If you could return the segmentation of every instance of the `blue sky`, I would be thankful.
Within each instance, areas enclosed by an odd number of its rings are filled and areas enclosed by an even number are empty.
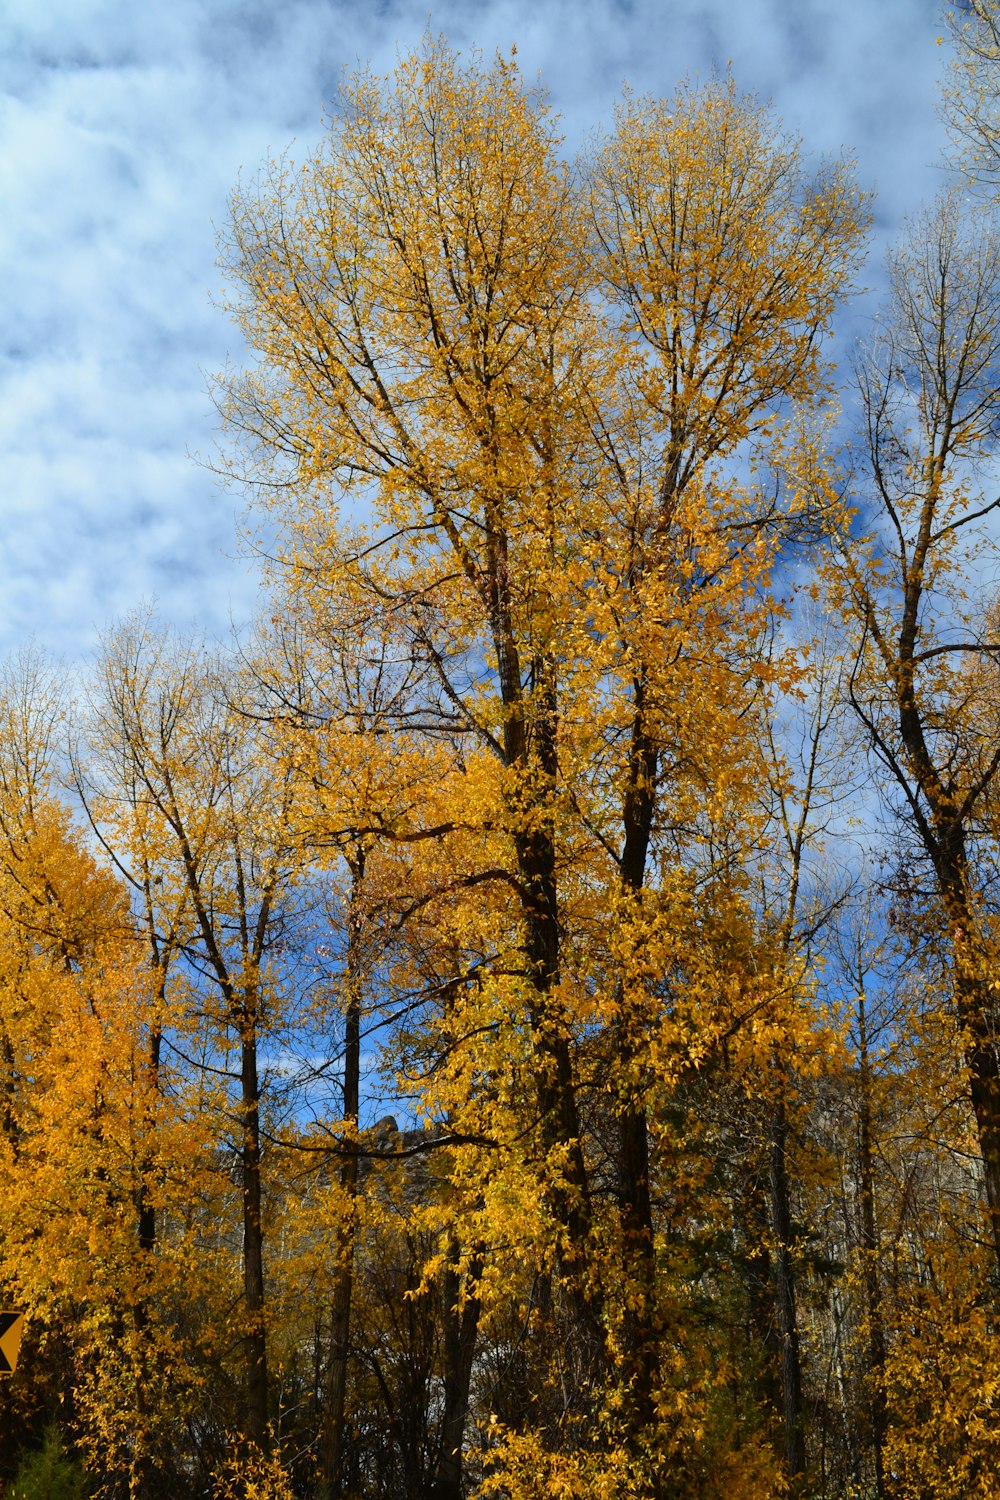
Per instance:
[[[0,490],[0,655],[32,638],[71,662],[85,654],[106,624],[130,609],[153,600],[166,621],[219,636],[254,613],[257,581],[235,538],[239,496],[222,490],[191,454],[212,452],[216,419],[206,393],[206,373],[241,355],[238,337],[209,296],[220,289],[214,246],[234,180],[295,139],[301,147],[315,140],[343,69],[366,63],[383,72],[417,45],[428,26],[461,50],[517,47],[522,69],[547,85],[572,147],[609,116],[625,80],[639,93],[669,94],[681,76],[704,77],[730,64],[738,86],[768,98],[814,154],[853,152],[861,181],[878,192],[870,285],[878,282],[880,252],[904,217],[938,188],[943,134],[936,113],[938,79],[947,59],[937,0],[449,0],[445,4],[310,0],[7,0],[0,72]]]

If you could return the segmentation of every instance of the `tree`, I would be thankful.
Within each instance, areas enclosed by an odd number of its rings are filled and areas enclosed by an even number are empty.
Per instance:
[[[758,1169],[771,1233],[762,1235],[752,1217],[761,1210],[751,1203],[747,1236],[750,1264],[761,1263],[767,1274],[770,1307],[760,1308],[758,1289],[751,1284],[753,1315],[763,1326],[762,1343],[771,1355],[775,1385],[783,1417],[785,1466],[794,1486],[804,1483],[806,1471],[806,1416],[799,1321],[802,1226],[795,1223],[793,1151],[796,1124],[808,1128],[809,1089],[796,1074],[813,1074],[817,1047],[834,1057],[839,1050],[828,1012],[813,987],[817,952],[822,952],[830,925],[849,894],[844,882],[821,878],[820,852],[851,789],[844,761],[841,725],[845,712],[842,665],[835,654],[827,625],[816,640],[802,643],[809,671],[793,693],[767,717],[766,756],[774,847],[765,849],[756,872],[764,928],[774,931],[792,995],[783,1034],[777,1035],[767,1075],[750,1083],[767,1114],[766,1170]]]
[[[175,1316],[182,1280],[198,1283],[192,1240],[179,1234],[169,1246],[151,1244],[145,1231],[150,1204],[166,1211],[188,1201],[205,1143],[197,1122],[186,1118],[183,1103],[148,1066],[150,1040],[165,1023],[162,997],[152,983],[124,889],[112,872],[97,863],[53,791],[61,753],[62,709],[51,670],[25,655],[5,672],[0,700],[0,1046],[2,1081],[0,1144],[5,1176],[0,1274],[10,1296],[29,1312],[40,1348],[49,1340],[62,1350],[61,1421],[74,1424],[86,1453],[102,1455],[98,1476],[111,1488],[124,1475],[134,1493],[151,1494],[172,1471],[172,1426],[188,1410],[193,1382],[187,1360],[175,1357]]]
[[[193,1069],[200,1054],[208,1077],[235,1088],[235,1099],[221,1098],[220,1134],[232,1138],[240,1193],[245,1396],[242,1426],[249,1444],[266,1447],[269,1423],[263,1199],[262,1044],[279,1027],[293,920],[292,895],[298,862],[291,822],[293,775],[276,757],[265,762],[253,721],[238,710],[239,675],[194,647],[175,646],[148,622],[137,618],[108,636],[93,698],[86,758],[80,758],[77,780],[96,830],[140,900],[151,965],[159,989],[172,992],[173,1049]],[[206,1090],[209,1102],[219,1097],[214,1082]]]
[[[312,881],[324,880],[326,918],[332,931],[322,933],[322,946],[330,955],[330,972],[321,983],[334,997],[318,1019],[324,1027],[339,1013],[343,1038],[322,1037],[326,1046],[340,1040],[341,1113],[333,1118],[318,1099],[314,1107],[321,1142],[294,1129],[287,1144],[324,1169],[328,1152],[338,1155],[333,1265],[329,1294],[330,1330],[322,1424],[319,1492],[322,1500],[345,1492],[348,1438],[347,1413],[354,1294],[360,1213],[362,1045],[365,1034],[378,1028],[383,1012],[368,990],[378,987],[374,975],[385,963],[387,914],[368,864],[403,806],[417,794],[384,741],[411,699],[418,668],[392,639],[355,639],[335,600],[326,600],[301,624],[285,621],[257,635],[251,672],[255,698],[244,707],[270,726],[272,744],[298,785],[294,816],[298,839],[311,864]],[[331,1072],[327,1052],[316,1074]]]
[[[1000,437],[1000,240],[991,217],[952,193],[915,221],[901,247],[890,256],[891,295],[888,311],[858,369],[866,425],[864,461],[875,528],[864,546],[852,541],[841,554],[837,572],[843,603],[854,622],[857,644],[850,696],[874,752],[901,796],[902,817],[932,876],[938,929],[928,909],[923,916],[947,951],[958,1031],[983,1160],[985,1194],[997,1263],[1000,1259],[1000,1064],[995,1039],[995,1003],[984,966],[988,949],[988,901],[980,859],[991,838],[982,818],[1000,771],[1000,745],[992,734],[984,747],[971,714],[970,676],[961,663],[980,658],[991,660],[1000,643],[988,636],[975,559],[985,524],[998,505],[977,482]]]
[[[741,776],[752,776],[757,747],[735,725],[754,712],[745,679],[788,685],[787,660],[766,658],[760,648],[767,631],[769,573],[781,538],[810,523],[823,482],[800,447],[787,505],[741,486],[731,468],[741,452],[761,458],[782,414],[820,409],[826,387],[818,339],[845,284],[861,222],[861,202],[842,168],[806,186],[796,143],[781,139],[765,115],[729,85],[659,103],[630,101],[620,109],[616,134],[598,155],[592,178],[592,209],[600,254],[597,268],[619,335],[642,352],[623,380],[632,420],[611,422],[601,410],[595,433],[611,466],[613,503],[620,520],[612,567],[624,597],[611,601],[617,693],[629,743],[619,774],[619,877],[626,902],[640,907],[659,828],[674,822],[693,789],[698,798],[727,765],[735,804],[749,814]],[[634,1244],[647,1288],[652,1272],[646,1127],[642,1103],[620,1101],[620,1161],[626,1237]],[[655,1388],[651,1332],[639,1298],[639,1326],[633,1332],[636,1390]],[[634,1031],[622,1058],[626,1073],[633,1064]]]
[[[713,859],[710,829],[748,809],[765,684],[790,680],[791,666],[760,651],[779,547],[809,524],[828,492],[813,420],[827,393],[819,342],[857,256],[865,207],[843,166],[808,180],[796,144],[781,137],[766,113],[722,83],[663,104],[629,101],[592,162],[574,171],[560,157],[554,123],[541,96],[525,89],[512,61],[463,68],[442,44],[431,44],[387,82],[362,75],[347,86],[328,140],[300,170],[281,162],[236,195],[224,257],[239,291],[233,310],[259,363],[220,386],[220,404],[283,528],[280,560],[291,608],[306,617],[330,595],[361,634],[386,618],[421,670],[422,689],[391,726],[398,752],[437,763],[437,787],[391,829],[411,851],[424,918],[433,910],[440,964],[431,994],[447,998],[447,1014],[425,1030],[447,1048],[422,1071],[420,1109],[480,1156],[483,1185],[477,1222],[493,1241],[507,1201],[520,1200],[572,1367],[574,1427],[588,1386],[617,1371],[626,1445],[639,1478],[658,1406],[660,1328],[648,1139],[650,1110],[735,1021],[712,1010],[714,946],[697,961],[673,934],[697,941],[696,901],[739,927],[739,878]],[[601,1110],[615,1120],[613,1215],[595,1213],[591,1145]],[[507,1083],[517,1057],[531,1083],[527,1097]],[[340,501],[356,510],[351,522],[334,520]],[[607,1097],[588,1079],[604,1069]]]
[[[1000,12],[994,0],[963,0],[955,9],[947,8],[945,14],[955,51],[950,78],[943,89],[943,112],[955,149],[957,166],[972,180],[991,188],[996,188],[1000,161]]]

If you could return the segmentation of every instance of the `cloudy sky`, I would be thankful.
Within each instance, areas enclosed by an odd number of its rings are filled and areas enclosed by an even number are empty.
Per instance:
[[[216,427],[204,377],[241,352],[236,335],[210,299],[219,286],[214,243],[235,177],[296,140],[299,151],[316,139],[342,70],[366,62],[385,72],[431,28],[460,48],[516,49],[526,75],[541,77],[560,111],[571,146],[606,121],[624,81],[640,93],[667,94],[682,75],[705,77],[729,64],[739,86],[768,98],[814,153],[852,152],[861,178],[878,193],[874,260],[867,280],[877,283],[879,251],[906,215],[939,186],[942,133],[935,113],[938,77],[946,60],[938,0],[438,0],[155,0],[4,0],[0,53],[0,655],[31,637],[71,661],[85,653],[108,622],[145,601],[154,601],[165,619],[218,636],[253,614],[256,586],[251,562],[239,556],[235,524],[240,498],[222,490],[191,455],[211,452]]]

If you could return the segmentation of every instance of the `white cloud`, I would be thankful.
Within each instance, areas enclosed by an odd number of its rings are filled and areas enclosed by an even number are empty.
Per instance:
[[[96,625],[154,594],[165,617],[223,632],[231,610],[243,619],[253,610],[254,580],[235,553],[234,499],[184,456],[189,449],[210,451],[215,421],[201,374],[240,354],[239,338],[207,298],[221,280],[214,266],[214,223],[222,224],[234,178],[297,136],[303,148],[316,138],[342,69],[368,61],[380,72],[419,43],[431,9],[424,0],[359,5],[340,0],[188,0],[139,6],[120,0],[14,0],[7,6],[7,76],[0,108],[0,438],[5,483],[0,548],[0,650],[32,634],[70,657],[89,646]],[[802,0],[749,0],[738,8],[723,0],[465,0],[433,7],[430,24],[462,48],[518,50],[521,67],[547,84],[573,146],[609,116],[624,79],[640,92],[669,93],[683,74],[706,76],[731,62],[738,83],[767,97],[812,150],[856,150],[862,178],[878,182],[883,235],[934,185],[941,130],[934,116],[936,0]]]

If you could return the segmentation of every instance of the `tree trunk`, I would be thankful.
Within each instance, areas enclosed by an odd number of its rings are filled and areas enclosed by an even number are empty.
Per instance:
[[[443,1279],[444,1361],[444,1407],[441,1431],[441,1446],[436,1475],[431,1492],[432,1500],[462,1500],[463,1447],[480,1313],[479,1297],[475,1292],[467,1293],[464,1306],[460,1306],[461,1293],[458,1240],[450,1235]],[[474,1286],[482,1272],[482,1252],[477,1246],[472,1255],[468,1273],[469,1282]]]
[[[345,1153],[340,1174],[340,1185],[347,1204],[346,1216],[337,1237],[327,1391],[322,1434],[319,1500],[332,1500],[343,1491],[343,1472],[346,1398],[348,1379],[354,1262],[357,1230],[355,1209],[358,1187],[358,1140],[360,1088],[361,978],[360,885],[364,875],[365,855],[359,849],[350,861],[351,883],[348,918],[348,941],[345,978],[346,991],[343,1098],[343,1116],[346,1136]]]
[[[627,1291],[622,1330],[622,1376],[629,1389],[629,1436],[634,1446],[639,1446],[644,1429],[652,1422],[660,1373],[656,1304],[655,1251],[651,1201],[647,1111],[633,1084],[618,1100],[618,1195],[620,1204],[624,1277]],[[634,715],[627,786],[623,806],[623,843],[620,880],[625,901],[637,904],[641,900],[654,815],[658,754],[645,725],[645,682],[640,675],[633,680]],[[645,1034],[644,1019],[633,1020],[622,1014],[618,1024],[619,1079],[631,1075],[637,1047],[642,1045]]]
[[[793,1257],[793,1234],[786,1152],[788,1130],[784,1099],[780,1092],[772,1118],[770,1152],[770,1186],[771,1214],[775,1245],[773,1264],[777,1323],[780,1339],[780,1359],[785,1468],[794,1491],[805,1470],[804,1420]]]
[[[930,525],[935,511],[929,499],[921,540],[923,551],[913,565],[913,576],[907,588],[899,642],[899,661],[896,684],[900,735],[930,817],[919,816],[918,831],[936,876],[954,962],[954,997],[984,1170],[984,1186],[998,1281],[1000,1277],[1000,1065],[995,1038],[994,1002],[979,975],[979,930],[973,890],[970,885],[966,824],[970,811],[959,801],[957,789],[942,778],[929,753],[923,720],[913,685],[919,612],[923,585],[922,563],[930,544]]]
[[[781,1361],[781,1342],[777,1332],[775,1282],[770,1251],[772,1211],[770,1197],[770,1175],[754,1173],[745,1196],[737,1200],[735,1211],[745,1249],[748,1325],[748,1337],[756,1340],[762,1353],[759,1393],[767,1408],[777,1413],[783,1409],[780,1375]]]
[[[536,1054],[536,1085],[542,1140],[548,1156],[559,1155],[564,1163],[560,1177],[546,1187],[549,1204],[561,1236],[555,1251],[580,1342],[577,1353],[585,1369],[593,1362],[591,1346],[599,1337],[594,1288],[588,1275],[590,1224],[589,1192],[575,1091],[570,1042],[557,992],[560,978],[560,944],[553,800],[558,781],[557,702],[554,665],[546,657],[533,660],[530,728],[521,680],[521,667],[513,628],[507,569],[506,538],[490,528],[490,612],[505,716],[503,734],[505,764],[516,779],[507,803],[513,816],[513,839],[521,888],[527,967],[532,986],[530,1019]]]
[[[515,834],[519,873],[525,893],[524,906],[528,968],[532,979],[531,1023],[536,1055],[536,1085],[542,1140],[548,1156],[560,1156],[565,1164],[560,1175],[546,1185],[549,1204],[560,1233],[556,1254],[581,1344],[576,1352],[585,1368],[591,1364],[598,1320],[588,1276],[590,1224],[589,1192],[575,1092],[570,1044],[556,992],[559,984],[559,939],[554,844],[548,830],[532,830]]]
[[[266,1446],[268,1431],[268,1383],[265,1322],[265,1296],[261,1202],[261,1154],[256,1029],[252,1020],[244,1019],[241,1040],[241,1076],[243,1140],[241,1154],[242,1176],[244,1288],[246,1325],[245,1346],[246,1392],[245,1438],[262,1448]]]
[[[977,972],[980,955],[977,918],[969,886],[965,827],[956,819],[939,819],[925,839],[934,864],[943,899],[953,957],[955,1009],[962,1034],[962,1045],[969,1078],[970,1095],[983,1164],[984,1188],[997,1274],[1000,1280],[1000,1063],[995,1036],[994,1012],[997,1004]]]
[[[147,1180],[151,1165],[146,1158],[141,1167],[137,1207],[137,1227],[140,1252],[151,1255],[155,1247],[157,1230],[155,1204],[150,1196]],[[162,1035],[159,1028],[154,1028],[149,1038],[149,1079],[154,1092],[158,1093]]]
[[[885,1500],[884,1451],[886,1428],[886,1408],[884,1379],[886,1346],[877,1263],[879,1250],[875,1206],[871,1087],[864,991],[859,988],[858,1005],[859,1039],[859,1077],[861,1090],[858,1143],[858,1170],[861,1216],[861,1247],[864,1260],[864,1283],[865,1305],[868,1328],[865,1388],[870,1397],[870,1428],[876,1500]]]

